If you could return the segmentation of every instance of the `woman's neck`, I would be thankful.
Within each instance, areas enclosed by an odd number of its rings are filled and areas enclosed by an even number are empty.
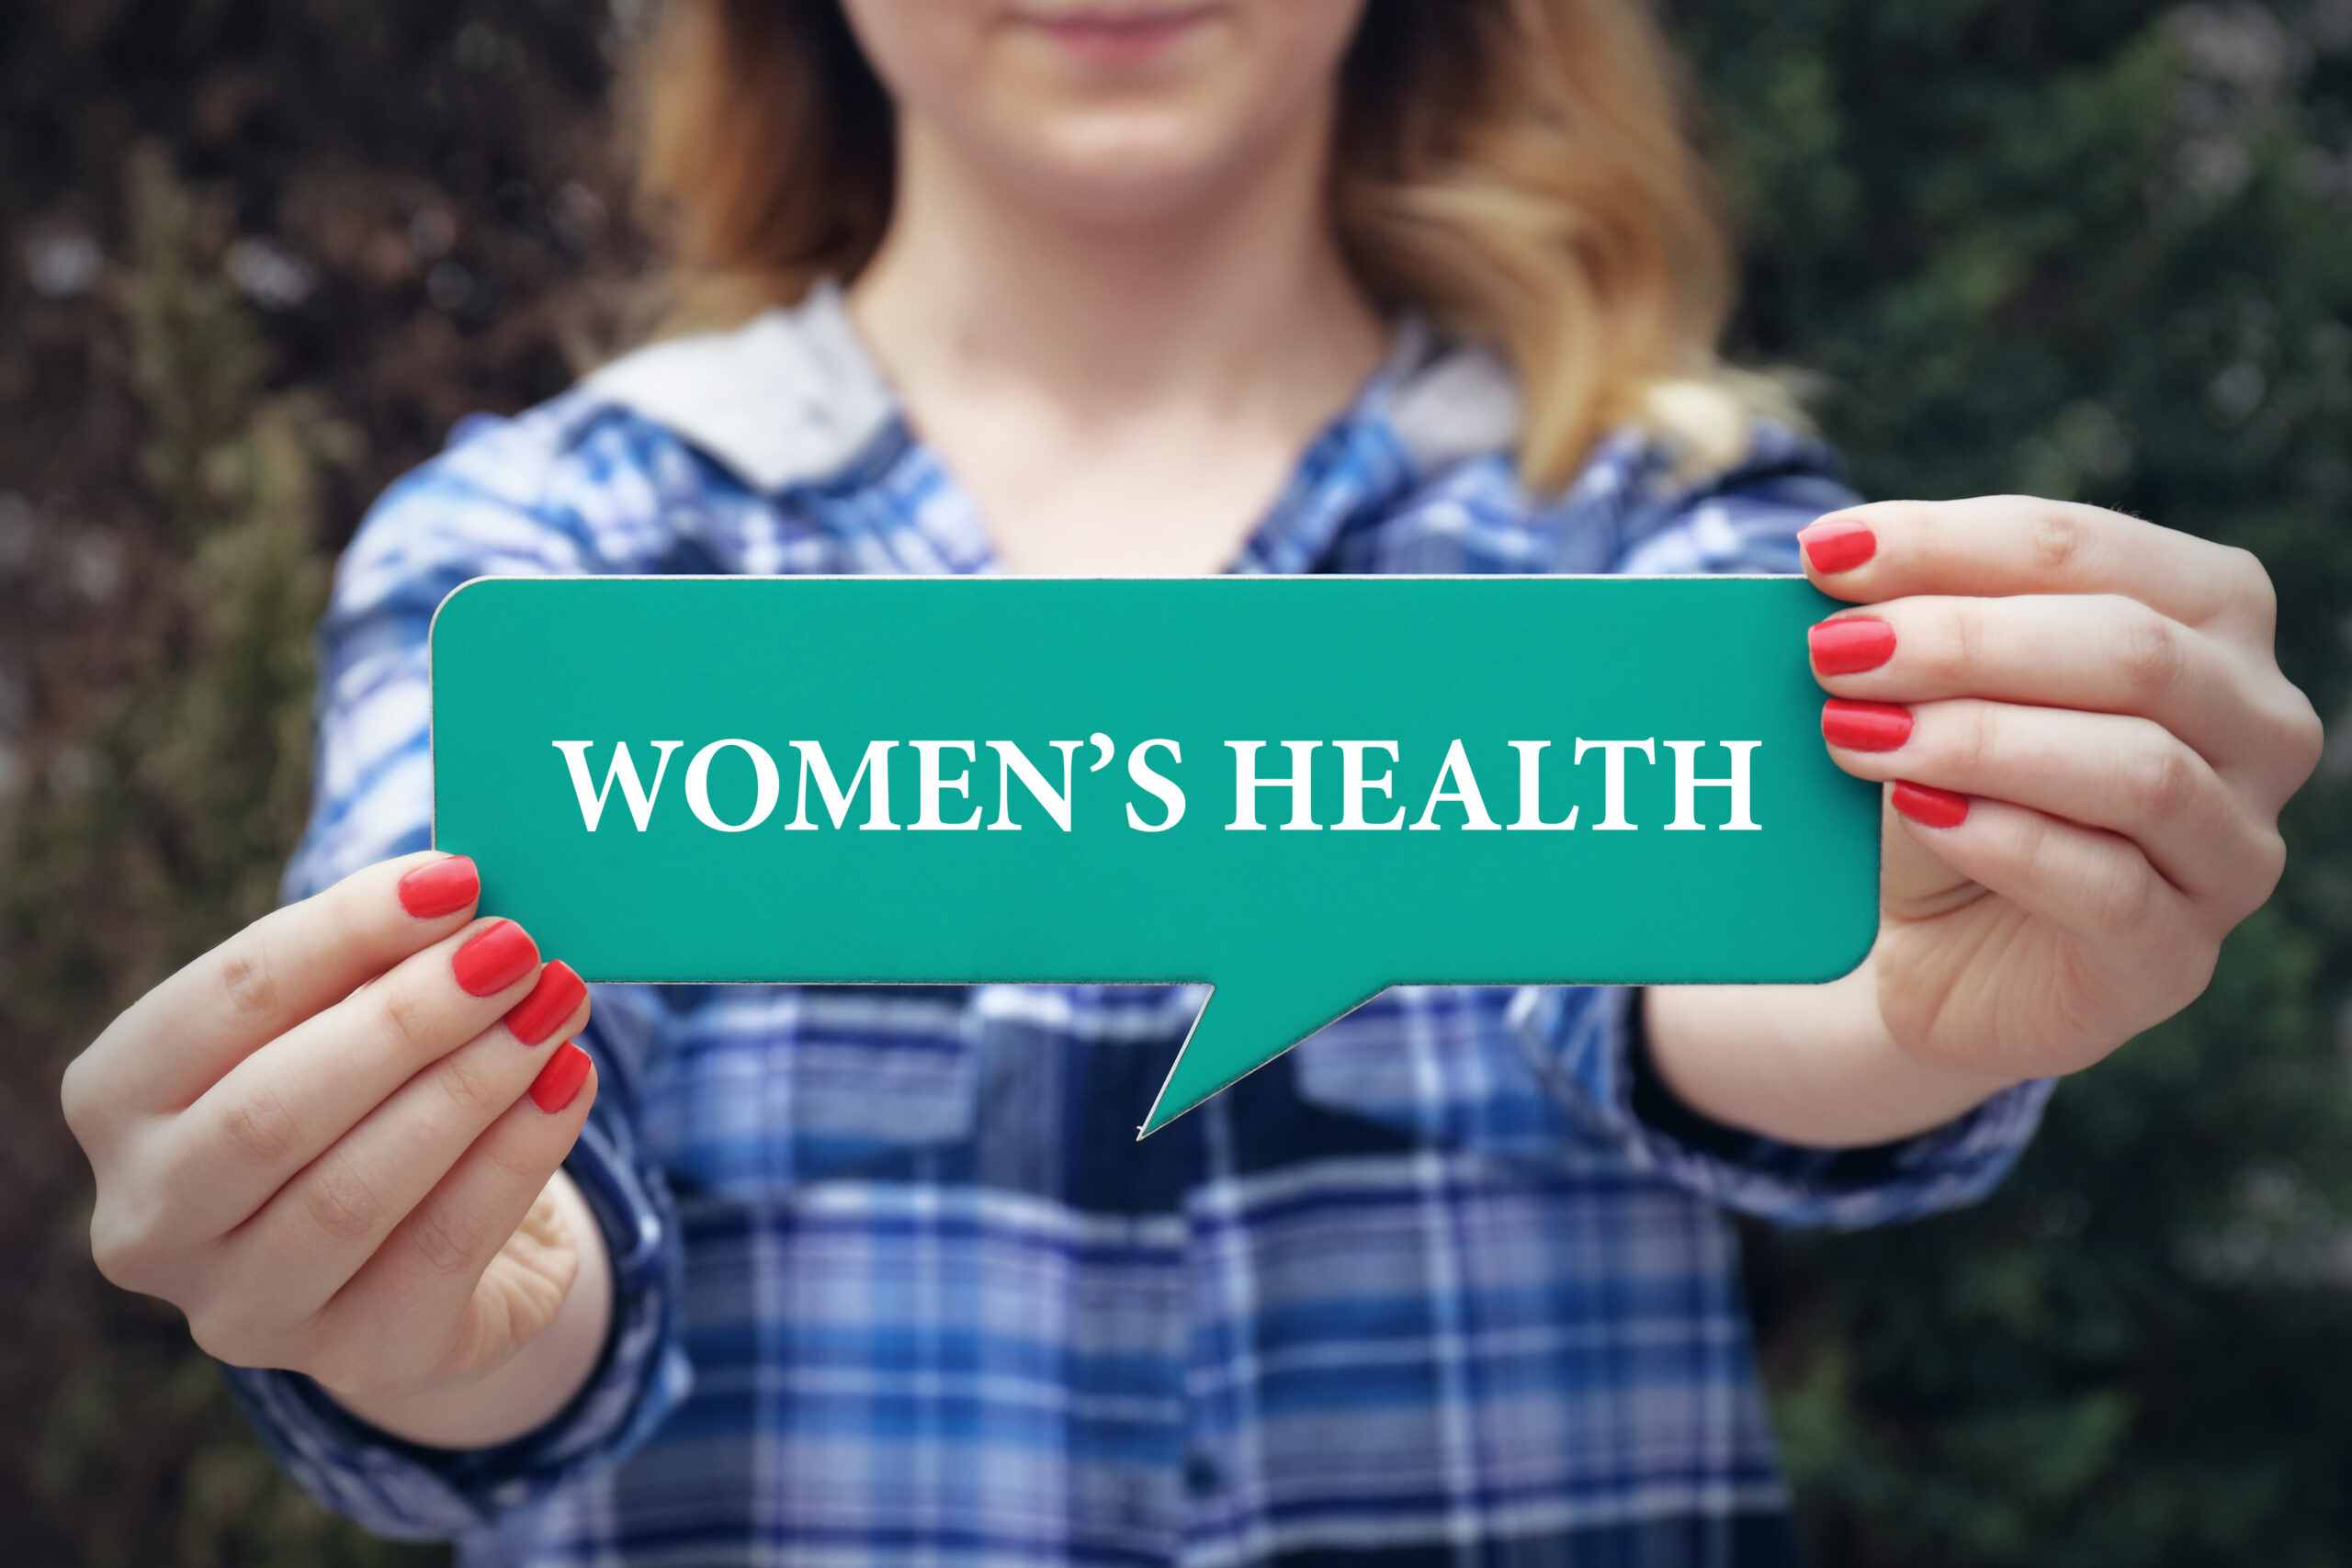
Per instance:
[[[1326,136],[1318,124],[1213,191],[1145,213],[1060,208],[974,166],[932,129],[915,121],[903,128],[898,206],[884,247],[850,291],[853,313],[919,430],[978,502],[1006,564],[1026,571],[1209,570],[1225,564],[1280,488],[1304,442],[1346,403],[1384,352],[1385,329],[1345,270],[1329,229],[1323,195]]]

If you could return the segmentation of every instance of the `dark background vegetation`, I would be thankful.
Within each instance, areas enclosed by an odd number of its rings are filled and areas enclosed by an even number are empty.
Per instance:
[[[637,7],[592,0],[14,0],[0,11],[0,1552],[23,1564],[422,1563],[434,1551],[373,1543],[314,1510],[262,1458],[175,1314],[97,1280],[84,1250],[89,1179],[54,1110],[62,1063],[143,987],[266,907],[305,800],[309,633],[329,563],[369,497],[472,410],[511,411],[549,394],[626,331],[641,262],[605,96]],[[1681,0],[1672,6],[1750,256],[1739,354],[1818,377],[1817,411],[1870,493],[1939,496],[2013,489],[2108,504],[2257,550],[2279,583],[2285,665],[2332,716],[2352,698],[2352,0],[2176,6],[2134,0]],[[2045,1134],[2004,1191],[1973,1213],[1866,1237],[1751,1238],[1751,1271],[1780,1425],[1812,1540],[1823,1564],[2330,1564],[2352,1561],[2352,1083],[2338,1023],[2352,953],[2352,748],[2341,745],[2289,816],[2293,861],[2279,896],[2233,939],[2208,998],[2059,1093]]]

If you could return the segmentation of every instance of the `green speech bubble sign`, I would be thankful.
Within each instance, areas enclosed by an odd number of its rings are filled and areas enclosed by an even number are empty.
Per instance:
[[[1215,990],[1142,1128],[1147,1134],[1392,984],[1824,982],[1854,967],[1876,934],[1879,794],[1828,761],[1802,633],[1835,604],[1799,579],[1317,578],[1112,581],[867,578],[478,580],[446,601],[432,629],[435,843],[480,863],[485,910],[514,917],[590,979],[692,983],[1211,982]]]

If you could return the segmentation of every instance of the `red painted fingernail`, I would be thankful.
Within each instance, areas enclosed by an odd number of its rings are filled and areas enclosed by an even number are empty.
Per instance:
[[[1821,719],[1822,735],[1830,744],[1854,750],[1882,752],[1897,749],[1907,740],[1915,724],[1910,709],[1897,705],[1832,698],[1824,703]]]
[[[511,1033],[525,1046],[535,1046],[545,1041],[557,1027],[570,1018],[586,994],[586,986],[568,964],[556,961],[547,964],[532,991],[508,1012],[504,1021]]]
[[[1816,671],[1823,675],[1852,674],[1876,669],[1886,663],[1895,650],[1895,635],[1890,624],[1873,617],[1849,617],[1820,622],[1808,629],[1810,658]]]
[[[524,931],[512,920],[501,919],[471,938],[456,952],[451,962],[459,987],[472,996],[486,997],[507,987],[526,975],[538,961],[537,946]]]
[[[1870,526],[1854,521],[1825,521],[1814,523],[1795,536],[1809,563],[1816,571],[1828,576],[1852,570],[1871,559],[1876,548],[1875,534]]]
[[[480,879],[476,864],[467,856],[453,856],[416,869],[403,876],[397,885],[398,897],[404,910],[414,918],[431,919],[455,912],[470,905],[480,894]]]
[[[591,1071],[591,1058],[575,1043],[566,1042],[544,1065],[529,1088],[529,1097],[542,1111],[550,1114],[560,1112],[572,1102]]]
[[[1951,828],[1962,824],[1967,818],[1970,808],[1968,798],[1957,793],[1899,780],[1894,784],[1891,794],[1893,806],[1904,817],[1930,828]]]

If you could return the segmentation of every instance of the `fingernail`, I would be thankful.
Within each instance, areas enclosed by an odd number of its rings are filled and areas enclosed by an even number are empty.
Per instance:
[[[547,964],[531,992],[510,1010],[504,1021],[511,1033],[525,1046],[535,1046],[545,1041],[555,1029],[571,1016],[586,994],[586,986],[568,964],[555,960]]]
[[[469,907],[480,894],[480,879],[476,864],[467,856],[453,856],[416,869],[403,876],[397,885],[398,897],[404,910],[413,917],[422,919],[437,918]]]
[[[1824,675],[1851,674],[1876,669],[1886,663],[1894,651],[1896,638],[1891,625],[1875,617],[1849,617],[1820,622],[1808,629],[1810,658],[1817,673]]]
[[[1906,741],[1913,730],[1914,719],[1909,708],[1895,705],[1832,698],[1824,703],[1821,719],[1822,735],[1830,744],[1854,750],[1882,752],[1897,749]]]
[[[530,1098],[545,1113],[559,1113],[571,1103],[590,1073],[591,1058],[575,1043],[566,1042],[542,1066],[528,1090]]]
[[[537,950],[529,936],[512,920],[502,919],[473,936],[454,953],[452,964],[458,985],[470,995],[482,998],[506,988],[530,971],[537,962]]]
[[[1815,522],[1801,531],[1796,536],[1811,567],[1826,576],[1849,570],[1871,559],[1877,544],[1873,529],[1859,522],[1838,520]]]
[[[1917,785],[1906,778],[1898,778],[1894,788],[1894,809],[1925,828],[1956,828],[1969,820],[1969,797],[1930,785]]]
[[[1931,828],[1951,828],[1962,824],[1967,818],[1970,807],[1968,798],[1957,793],[1899,780],[1893,786],[1891,796],[1894,808],[1907,818]]]

